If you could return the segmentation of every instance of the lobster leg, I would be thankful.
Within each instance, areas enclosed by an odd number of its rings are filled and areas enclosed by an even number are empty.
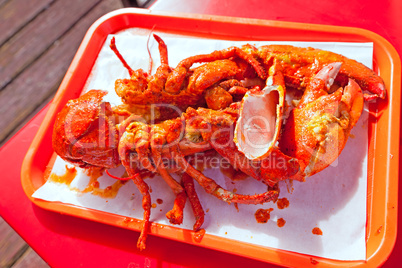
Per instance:
[[[165,169],[161,155],[161,147],[166,141],[165,137],[166,133],[163,133],[163,128],[155,126],[156,125],[150,126],[141,122],[132,122],[126,129],[122,136],[119,146],[119,152],[123,163],[127,170],[132,170],[131,165],[134,159],[131,154],[133,154],[132,150],[135,149],[138,156],[134,160],[141,161],[141,166],[150,171],[155,173],[159,173],[175,194],[176,198],[173,209],[166,214],[167,217],[172,224],[181,224],[183,219],[183,209],[185,204],[186,196],[185,191],[179,183],[175,180],[170,175]]]
[[[141,250],[146,249],[146,241],[150,225],[150,220],[151,199],[148,186],[142,178],[140,173],[135,173],[133,169],[130,168],[130,166],[125,166],[128,173],[129,177],[124,178],[120,178],[112,175],[106,169],[106,173],[111,177],[115,179],[122,180],[126,181],[131,179],[133,181],[137,188],[143,196],[142,202],[142,206],[144,211],[143,218],[143,227],[142,225],[140,236],[137,242],[137,248]],[[128,163],[123,163],[124,166]]]
[[[182,186],[169,174],[163,165],[158,165],[158,169],[157,167],[158,172],[164,180],[169,186],[172,190],[176,196],[172,210],[166,213],[166,217],[168,218],[170,223],[175,224],[181,224],[183,220],[183,210],[185,205],[186,199],[187,198],[186,193]],[[154,160],[158,162],[158,157],[153,156]]]
[[[137,187],[140,192],[143,196],[142,202],[142,206],[144,211],[143,218],[143,227],[142,225],[140,236],[137,243],[137,247],[141,250],[145,249],[146,247],[146,240],[150,225],[150,220],[149,222],[150,217],[151,201],[151,199],[148,186],[145,182],[141,177],[141,176],[137,174],[131,175],[129,171],[130,177],[131,178]]]
[[[248,63],[253,67],[260,78],[265,79],[266,77],[266,73],[264,67],[250,54],[237,47],[231,47],[226,49],[215,51],[209,54],[204,54],[190,57],[185,59],[181,61],[168,77],[165,87],[165,91],[171,94],[178,94],[183,86],[186,76],[189,70],[194,63],[211,62],[215,61],[220,60],[228,59],[235,56],[240,58],[244,60]]]
[[[152,149],[152,158],[155,165],[159,174],[164,180],[172,190],[176,197],[174,203],[173,208],[165,214],[171,224],[181,224],[183,220],[183,211],[187,197],[185,192],[181,185],[171,176],[164,166],[160,151],[158,150]]]
[[[161,64],[157,69],[155,75],[151,76],[149,76],[148,89],[149,90],[154,93],[161,92],[163,91],[166,81],[168,77],[171,72],[171,68],[168,64],[168,56],[167,47],[163,40],[158,36],[154,34],[154,38],[155,38],[159,45],[158,47],[160,55]]]
[[[199,200],[196,192],[194,186],[193,178],[191,177],[186,173],[182,173],[182,183],[185,189],[191,205],[196,221],[194,225],[193,224],[193,229],[194,231],[198,231],[201,227],[204,221],[204,219],[205,213]]]
[[[270,191],[260,194],[250,195],[246,195],[236,194],[230,191],[223,188],[219,185],[213,180],[207,177],[199,171],[195,169],[192,165],[188,163],[184,157],[179,151],[177,147],[172,147],[172,154],[173,158],[183,171],[193,178],[204,188],[207,193],[211,194],[220,199],[228,203],[253,204],[262,204],[266,202],[273,201],[277,199],[279,193],[276,191]]]
[[[182,126],[180,118],[176,118],[178,119],[164,121],[162,124],[152,125],[151,136],[151,142],[152,158],[158,172],[172,190],[176,196],[173,209],[166,214],[166,216],[172,224],[181,224],[183,220],[183,211],[187,197],[184,189],[169,173],[166,169],[162,156],[163,147],[167,142],[167,146],[173,143],[177,143],[181,135],[181,126]]]
[[[140,192],[143,196],[142,202],[142,206],[144,211],[143,218],[143,225],[140,236],[137,243],[137,247],[141,250],[145,249],[146,245],[146,240],[150,224],[150,220],[151,198],[149,191],[149,188],[145,181],[141,177],[131,166],[131,156],[130,149],[132,148],[127,146],[131,144],[135,144],[135,137],[132,133],[125,131],[119,145],[119,154],[121,158],[122,163],[126,170],[129,176],[137,187]]]

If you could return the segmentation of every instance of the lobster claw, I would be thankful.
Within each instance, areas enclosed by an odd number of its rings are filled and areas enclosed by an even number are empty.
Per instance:
[[[327,167],[336,160],[343,149],[346,143],[351,130],[356,123],[362,112],[364,99],[362,91],[360,87],[354,80],[350,79],[348,85],[344,88],[337,89],[333,94],[327,93],[335,78],[340,67],[340,63],[333,63],[324,67],[311,81],[297,107],[292,110],[285,126],[282,138],[279,143],[280,150],[287,155],[298,159],[300,166],[300,172],[295,176],[301,178],[313,175]]]

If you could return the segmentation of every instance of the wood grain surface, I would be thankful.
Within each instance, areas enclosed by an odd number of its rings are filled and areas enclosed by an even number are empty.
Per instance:
[[[0,111],[3,117],[0,123],[0,144],[2,145],[9,139],[43,107],[50,102],[58,88],[86,32],[93,22],[106,13],[123,7],[121,0],[71,0],[67,1],[59,0],[0,0]],[[0,267],[49,267],[2,218],[0,218]]]

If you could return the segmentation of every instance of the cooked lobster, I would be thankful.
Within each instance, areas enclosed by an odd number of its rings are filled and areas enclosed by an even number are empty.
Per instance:
[[[277,183],[282,180],[293,179],[302,181],[327,167],[338,157],[345,145],[349,134],[361,115],[364,101],[385,97],[385,89],[381,79],[362,65],[339,55],[319,50],[294,48],[287,46],[281,46],[275,50],[275,45],[258,48],[248,45],[238,48],[231,48],[185,59],[174,69],[168,66],[166,45],[158,36],[154,35],[159,44],[162,64],[153,76],[140,69],[133,71],[118,52],[113,39],[111,46],[130,73],[130,79],[117,79],[116,91],[128,107],[139,104],[144,105],[155,103],[172,104],[186,108],[184,113],[152,125],[142,115],[128,112],[123,115],[118,107],[113,107],[102,99],[108,92],[100,90],[91,90],[77,99],[69,101],[58,115],[55,123],[53,135],[53,148],[62,159],[82,168],[113,168],[122,164],[127,172],[127,178],[134,182],[143,196],[144,221],[137,247],[144,250],[149,224],[151,201],[148,187],[142,175],[146,171],[159,174],[176,194],[174,206],[166,215],[172,224],[180,224],[183,219],[183,207],[188,196],[196,218],[195,231],[201,227],[204,217],[204,212],[195,192],[192,180],[196,180],[208,193],[228,203],[258,204],[276,200],[279,194]],[[225,189],[191,165],[186,156],[212,149],[216,151],[237,169],[267,185],[267,191],[250,195],[236,194]],[[284,118],[284,111],[291,108],[285,103],[286,87],[303,88],[304,92],[296,107],[291,110],[288,118]],[[255,77],[260,82],[249,87],[245,87],[242,79]],[[208,62],[204,65],[191,70],[192,63]],[[170,173],[180,173],[181,181],[176,180]],[[236,102],[227,95],[240,96],[240,101]],[[361,87],[374,94],[364,96]]]

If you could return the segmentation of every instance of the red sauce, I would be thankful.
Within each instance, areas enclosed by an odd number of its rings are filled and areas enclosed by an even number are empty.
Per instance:
[[[380,233],[381,233],[383,226],[380,226],[377,230],[378,235]]]
[[[89,168],[91,169],[83,170],[85,173],[85,174],[90,177],[90,182],[96,181],[99,177],[103,175],[104,169],[105,168]]]
[[[80,191],[84,193],[90,192],[92,192],[96,189],[99,189],[99,185],[98,178],[103,175],[103,169],[91,169],[86,171],[86,175],[90,177],[90,178],[89,182],[87,186],[84,190]]]
[[[156,201],[158,204],[163,204],[163,200],[158,198]]]
[[[268,208],[270,209],[258,209],[255,213],[255,217],[258,223],[267,223],[270,218],[270,214],[272,210],[273,212],[273,208]]]
[[[239,210],[238,203],[234,203],[235,209],[236,207],[237,212],[239,212]]]
[[[103,198],[115,198],[119,190],[127,181],[116,180],[112,185],[107,187],[103,189],[99,188],[100,186],[98,181],[99,177],[103,176],[104,169],[95,168],[87,170],[86,171],[86,175],[90,177],[89,183],[85,189],[79,192],[86,193],[90,192],[91,194],[99,196]]]
[[[70,167],[66,166],[66,173],[60,176],[53,173],[50,175],[49,180],[51,181],[65,184],[69,186],[76,176],[77,172],[76,168],[74,167],[68,168]]]
[[[128,227],[130,226],[134,226],[138,224],[142,223],[142,220],[135,219],[133,218],[125,217],[122,222],[123,225]]]
[[[316,265],[319,263],[319,262],[315,260],[312,258],[310,258],[310,260],[311,264]]]
[[[277,226],[279,227],[283,227],[284,226],[286,222],[283,218],[279,218],[277,221]]]
[[[203,237],[204,237],[205,233],[205,229],[200,229],[200,230],[194,233],[194,240],[199,243],[201,242]]]
[[[317,227],[316,227],[312,229],[312,233],[315,235],[323,235],[323,233],[321,229]]]
[[[288,207],[289,205],[289,200],[288,202],[287,198],[281,198],[277,200],[277,205],[278,209],[283,209]]]
[[[88,185],[88,187],[99,188],[99,182],[98,181],[94,181]]]
[[[98,187],[93,187],[92,192],[92,194],[97,195],[104,198],[115,198],[120,188],[124,185],[126,181],[115,180],[117,181],[111,185],[103,189],[98,188],[99,186],[99,183],[93,183],[93,185],[97,185]]]
[[[89,182],[85,189],[81,190],[74,187],[70,187],[71,191],[76,191],[82,193],[90,193],[99,196],[103,198],[115,198],[119,190],[127,181],[116,180],[112,185],[107,187],[103,189],[99,188],[98,178],[103,175],[104,169],[100,168],[94,168],[92,169],[84,170],[85,174],[89,177]],[[48,179],[49,180],[54,182],[66,184],[68,187],[77,175],[77,171],[75,167],[71,167],[66,166],[66,173],[60,176],[53,173],[51,173]]]

